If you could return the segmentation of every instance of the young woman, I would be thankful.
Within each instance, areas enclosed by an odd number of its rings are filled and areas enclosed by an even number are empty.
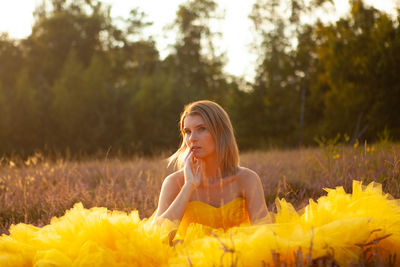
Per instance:
[[[245,223],[253,224],[267,219],[268,212],[260,179],[255,172],[247,168],[239,166],[239,159],[238,150],[232,126],[229,117],[222,107],[215,102],[204,100],[191,103],[185,107],[180,119],[180,130],[182,137],[181,147],[170,157],[170,164],[174,164],[179,170],[166,177],[163,183],[159,199],[159,203],[155,218],[164,218],[181,224],[180,228],[183,232],[190,222],[194,222],[217,228],[227,228]],[[208,210],[203,208],[208,206]]]
[[[40,227],[22,223],[10,227],[10,235],[0,235],[0,266],[267,266],[283,265],[292,266],[306,265],[365,266],[400,266],[400,244],[400,201],[383,192],[381,185],[374,183],[364,186],[358,181],[354,181],[352,194],[346,193],[343,188],[327,189],[328,195],[311,201],[299,214],[284,198],[276,201],[277,211],[274,215],[274,223],[266,223],[269,217],[260,180],[256,173],[239,165],[238,151],[229,117],[219,105],[210,101],[199,101],[187,105],[181,117],[180,126],[183,139],[180,148],[170,159],[180,170],[168,176],[163,183],[158,208],[153,218],[140,219],[137,210],[128,214],[99,207],[87,209],[78,203],[63,216],[52,220],[50,224]],[[179,223],[178,232],[174,231],[176,227],[175,221]],[[183,238],[185,242],[175,242]]]

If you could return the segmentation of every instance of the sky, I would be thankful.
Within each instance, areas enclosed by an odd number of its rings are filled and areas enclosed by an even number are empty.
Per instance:
[[[225,19],[217,25],[213,25],[214,30],[222,33],[222,37],[217,43],[217,49],[221,52],[225,52],[227,61],[224,71],[227,73],[243,77],[250,82],[253,79],[256,60],[256,55],[250,52],[250,46],[254,38],[251,31],[251,22],[248,18],[249,13],[255,0],[216,0],[220,9],[225,11]],[[103,0],[101,1],[112,5],[111,15],[114,17],[126,17],[131,9],[138,7],[147,14],[148,20],[154,23],[148,30],[147,34],[152,35],[162,58],[168,54],[168,49],[174,42],[174,36],[163,28],[173,22],[177,10],[179,5],[185,2],[185,0],[132,0],[128,1],[124,0]],[[0,32],[8,32],[10,37],[15,38],[23,38],[29,36],[33,22],[33,18],[32,13],[36,5],[42,2],[42,0],[0,0]],[[400,0],[365,0],[366,3],[374,6],[379,9],[391,12],[395,9],[396,5],[399,6]],[[331,21],[345,14],[349,10],[348,0],[334,0],[336,13],[329,17],[325,16],[325,20]]]

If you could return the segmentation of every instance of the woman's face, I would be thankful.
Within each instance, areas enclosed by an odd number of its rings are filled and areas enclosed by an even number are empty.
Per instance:
[[[205,158],[216,154],[215,143],[213,136],[212,136],[209,128],[206,124],[203,119],[200,115],[192,114],[194,115],[188,115],[184,120],[184,140],[186,144],[190,149],[193,153],[196,158]]]

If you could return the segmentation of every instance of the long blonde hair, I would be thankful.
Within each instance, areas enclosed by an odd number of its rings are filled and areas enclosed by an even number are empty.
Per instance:
[[[222,107],[213,101],[205,100],[193,102],[184,107],[184,111],[181,113],[179,125],[182,140],[179,148],[169,159],[169,165],[172,164],[179,169],[183,168],[186,156],[190,149],[184,141],[184,119],[190,115],[200,115],[203,119],[208,127],[212,136],[213,136],[216,146],[216,152],[219,163],[219,171],[221,176],[227,176],[235,174],[239,166],[239,156],[238,149],[232,125],[228,115]]]

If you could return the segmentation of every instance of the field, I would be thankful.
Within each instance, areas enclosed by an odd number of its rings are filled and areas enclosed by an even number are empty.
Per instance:
[[[9,225],[23,222],[41,226],[49,223],[53,216],[60,216],[75,203],[82,202],[85,207],[101,206],[114,210],[130,211],[137,208],[141,217],[149,217],[157,207],[158,197],[163,179],[174,170],[167,168],[166,156],[151,158],[138,157],[127,159],[105,157],[101,159],[71,160],[62,159],[54,160],[47,159],[38,153],[24,160],[15,157],[11,159],[1,158],[0,175],[0,233],[8,233]],[[304,207],[310,198],[316,199],[326,192],[322,189],[326,187],[344,186],[346,191],[350,192],[352,180],[361,180],[366,184],[372,181],[382,183],[384,191],[396,198],[400,198],[400,144],[384,143],[370,145],[357,143],[353,146],[326,145],[318,148],[308,148],[292,150],[278,150],[246,152],[241,155],[241,165],[252,169],[258,173],[263,183],[267,204],[271,212],[275,210],[274,202],[277,197],[286,199],[297,209]]]

